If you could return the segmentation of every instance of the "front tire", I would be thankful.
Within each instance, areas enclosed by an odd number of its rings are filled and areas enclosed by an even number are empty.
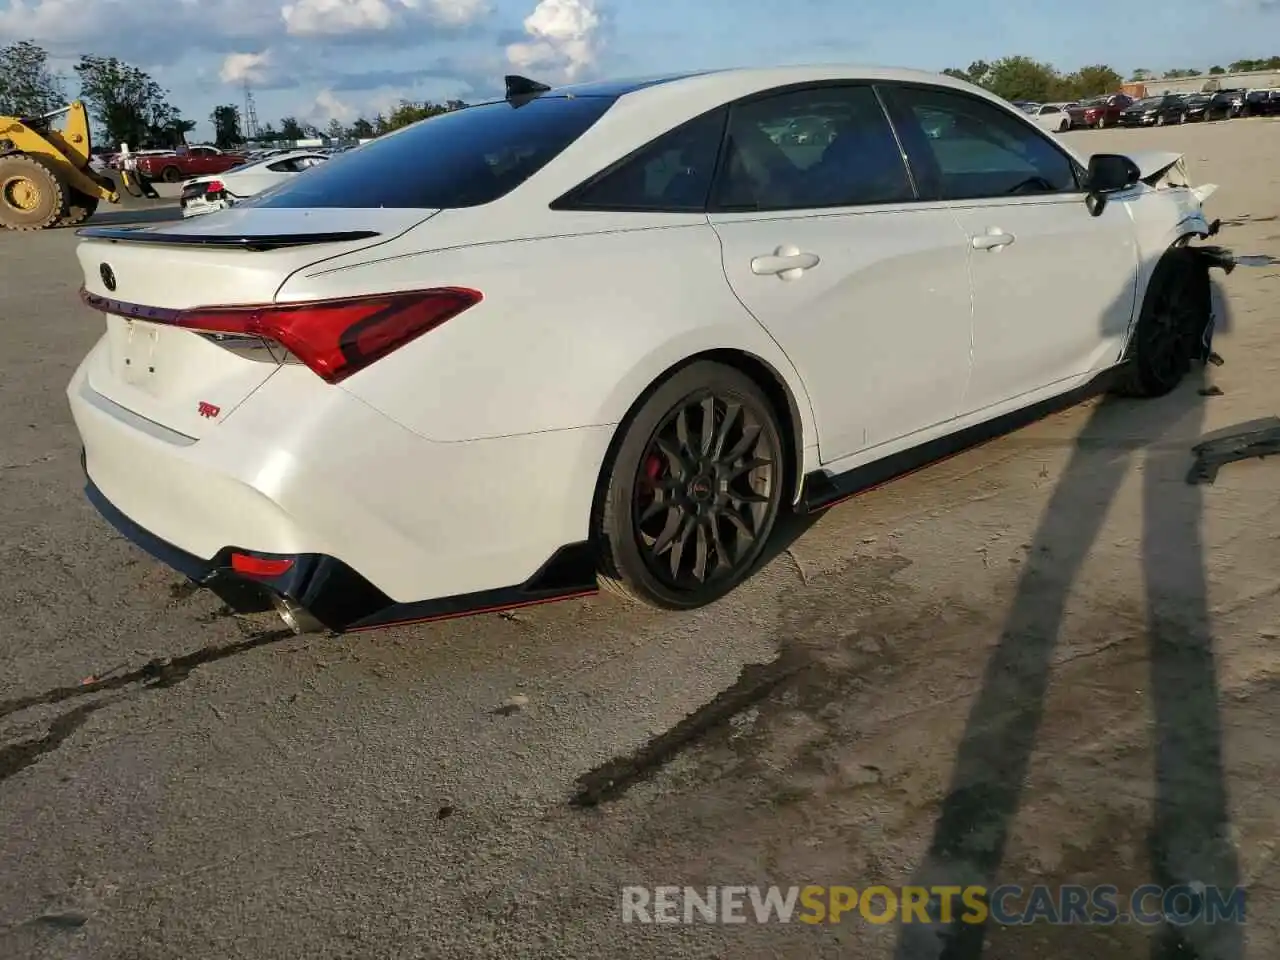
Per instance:
[[[766,545],[780,511],[786,479],[783,432],[772,404],[755,382],[735,368],[703,360],[687,366],[659,385],[623,426],[620,442],[606,474],[594,533],[598,549],[601,586],[658,608],[686,610],[708,605],[728,593],[751,574]]]
[[[58,172],[49,164],[37,157],[21,154],[11,154],[0,158],[0,226],[17,231],[39,231],[55,225],[67,212],[67,188]]]
[[[1207,267],[1193,254],[1183,248],[1167,252],[1155,269],[1139,316],[1126,351],[1126,362],[1113,389],[1116,394],[1129,397],[1152,398],[1166,395],[1176,388],[1190,368],[1192,359],[1212,317],[1212,297]]]

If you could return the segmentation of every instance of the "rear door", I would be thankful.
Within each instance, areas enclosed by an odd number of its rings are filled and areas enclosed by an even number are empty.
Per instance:
[[[1130,215],[1121,197],[1108,204],[1099,218],[1089,214],[1079,183],[1084,173],[1053,139],[995,103],[960,91],[916,85],[886,85],[883,89],[921,191],[949,207],[963,229],[972,252],[973,311],[973,373],[964,403],[965,412],[977,411],[1113,364],[1119,357],[1133,312],[1137,278],[1138,249]]]
[[[814,408],[822,462],[831,462],[957,416],[970,371],[970,300],[966,240],[949,211],[939,205],[918,203],[898,144],[873,88],[865,84],[843,84],[769,94],[732,106],[718,181],[712,189],[710,221],[721,239],[725,275],[740,300],[781,346],[804,380]],[[822,117],[827,136],[798,138],[790,135],[796,119]]]

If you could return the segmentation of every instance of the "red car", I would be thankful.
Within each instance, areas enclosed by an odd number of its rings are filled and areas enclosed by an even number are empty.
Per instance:
[[[136,162],[137,173],[150,180],[162,180],[168,183],[178,183],[195,177],[221,173],[244,163],[246,159],[243,155],[223,152],[214,147],[196,146],[161,155],[139,156]]]
[[[1095,128],[1110,127],[1118,125],[1121,113],[1136,101],[1124,93],[1117,93],[1083,101],[1068,110],[1072,128]]]

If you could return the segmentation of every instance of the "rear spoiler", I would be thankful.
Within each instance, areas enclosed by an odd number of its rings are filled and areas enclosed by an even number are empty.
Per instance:
[[[162,245],[187,245],[232,248],[254,251],[261,251],[371,239],[381,235],[376,231],[364,230],[260,235],[183,233],[136,227],[87,227],[76,232],[78,236],[92,239]]]

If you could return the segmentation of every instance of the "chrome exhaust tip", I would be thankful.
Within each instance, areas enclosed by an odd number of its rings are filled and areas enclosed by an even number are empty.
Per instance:
[[[314,616],[290,599],[277,595],[272,595],[272,602],[277,612],[286,626],[296,635],[301,635],[322,632],[325,628]]]

